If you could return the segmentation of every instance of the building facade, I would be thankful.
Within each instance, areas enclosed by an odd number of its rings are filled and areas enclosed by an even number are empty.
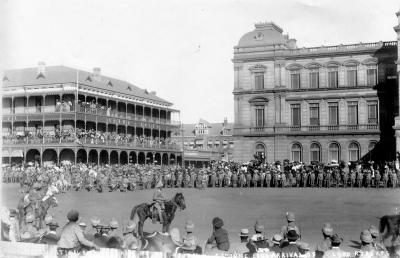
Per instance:
[[[397,55],[397,41],[380,42],[306,48],[299,48],[295,39],[290,39],[279,26],[273,23],[257,23],[254,30],[243,35],[234,49],[234,127],[233,134],[235,138],[234,160],[243,162],[252,159],[255,153],[262,153],[268,162],[287,159],[294,161],[327,163],[333,160],[354,161],[361,159],[380,159],[391,160],[395,158],[394,117],[398,114],[396,65]]]
[[[173,137],[174,141],[183,146],[184,152],[184,160],[186,165],[194,165],[198,167],[201,167],[211,161],[231,160],[233,155],[234,143],[232,136],[233,123],[228,123],[226,117],[222,123],[211,123],[203,119],[199,119],[198,123],[190,124],[183,124],[180,133]]]
[[[171,136],[180,126],[178,110],[172,108],[172,103],[158,97],[155,92],[149,92],[124,81],[102,75],[100,68],[94,68],[93,73],[62,66],[54,66],[46,67],[44,63],[39,63],[38,67],[32,68],[5,71],[3,79],[2,100],[2,135],[3,140],[2,151],[3,163],[36,162],[43,164],[47,162],[59,163],[65,161],[74,162],[86,162],[98,164],[116,164],[139,163],[174,164],[182,162],[182,149],[171,140]]]

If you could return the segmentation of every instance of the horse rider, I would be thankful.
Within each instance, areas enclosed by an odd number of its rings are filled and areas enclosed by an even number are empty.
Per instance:
[[[40,190],[42,187],[42,185],[40,183],[36,182],[33,185],[32,190],[24,196],[23,201],[23,207],[25,208],[31,205],[34,212],[34,214],[36,214],[38,209],[39,209],[39,203],[42,198],[41,199],[41,194]]]
[[[166,200],[166,198],[164,196],[162,191],[163,185],[161,181],[160,179],[156,185],[156,190],[153,195],[154,206],[158,212],[159,217],[161,225],[165,221],[164,214],[164,203]]]

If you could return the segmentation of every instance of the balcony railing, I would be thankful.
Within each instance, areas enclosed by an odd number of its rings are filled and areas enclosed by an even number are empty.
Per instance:
[[[330,132],[335,131],[339,132],[354,131],[379,131],[379,124],[357,124],[355,125],[319,125],[297,126],[284,126],[286,125],[278,126],[252,127],[248,128],[235,128],[235,134],[248,134],[279,133],[314,132]]]
[[[140,140],[116,139],[112,139],[108,140],[89,137],[85,137],[78,139],[71,137],[62,138],[50,137],[37,138],[33,137],[26,137],[22,138],[12,139],[3,138],[3,144],[8,145],[14,144],[16,145],[33,144],[37,145],[44,144],[56,144],[75,143],[80,145],[84,144],[106,146],[112,146],[121,147],[138,148],[157,149],[174,150],[181,150],[181,146],[174,143],[168,143],[164,144],[156,141],[149,141],[141,142]]]

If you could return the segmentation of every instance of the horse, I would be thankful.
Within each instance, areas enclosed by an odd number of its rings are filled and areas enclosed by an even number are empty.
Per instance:
[[[182,193],[177,193],[171,200],[164,202],[165,210],[164,208],[165,215],[165,219],[163,223],[162,232],[168,232],[171,223],[174,218],[176,211],[178,207],[183,211],[186,207],[185,200]],[[134,221],[134,222],[138,224],[138,230],[139,236],[143,237],[143,227],[145,220],[149,218],[151,219],[153,211],[154,203],[149,204],[143,203],[136,206],[132,209],[130,219]],[[159,222],[159,217],[158,220]]]
[[[28,206],[24,207],[24,197],[21,198],[18,204],[18,208],[20,221],[20,225],[21,227],[25,219],[26,214],[29,212],[33,212],[33,213],[39,220],[39,227],[42,228],[44,219],[50,207],[56,207],[58,206],[58,202],[56,198],[54,196],[50,196],[50,197],[43,201],[43,200],[40,201],[38,210],[36,211],[34,207],[32,206],[34,205],[31,201]]]
[[[400,214],[395,214],[397,215],[386,215],[380,218],[379,229],[380,233],[382,237],[382,240],[386,240],[391,237],[392,244],[395,239],[399,236],[400,232]]]

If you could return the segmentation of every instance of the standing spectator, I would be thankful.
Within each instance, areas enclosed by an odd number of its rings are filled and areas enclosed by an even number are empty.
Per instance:
[[[300,255],[300,253],[297,245],[297,241],[299,237],[299,236],[295,230],[289,230],[287,233],[287,239],[288,241],[283,243],[280,251],[281,257],[288,257],[286,258],[295,257],[299,257]]]

